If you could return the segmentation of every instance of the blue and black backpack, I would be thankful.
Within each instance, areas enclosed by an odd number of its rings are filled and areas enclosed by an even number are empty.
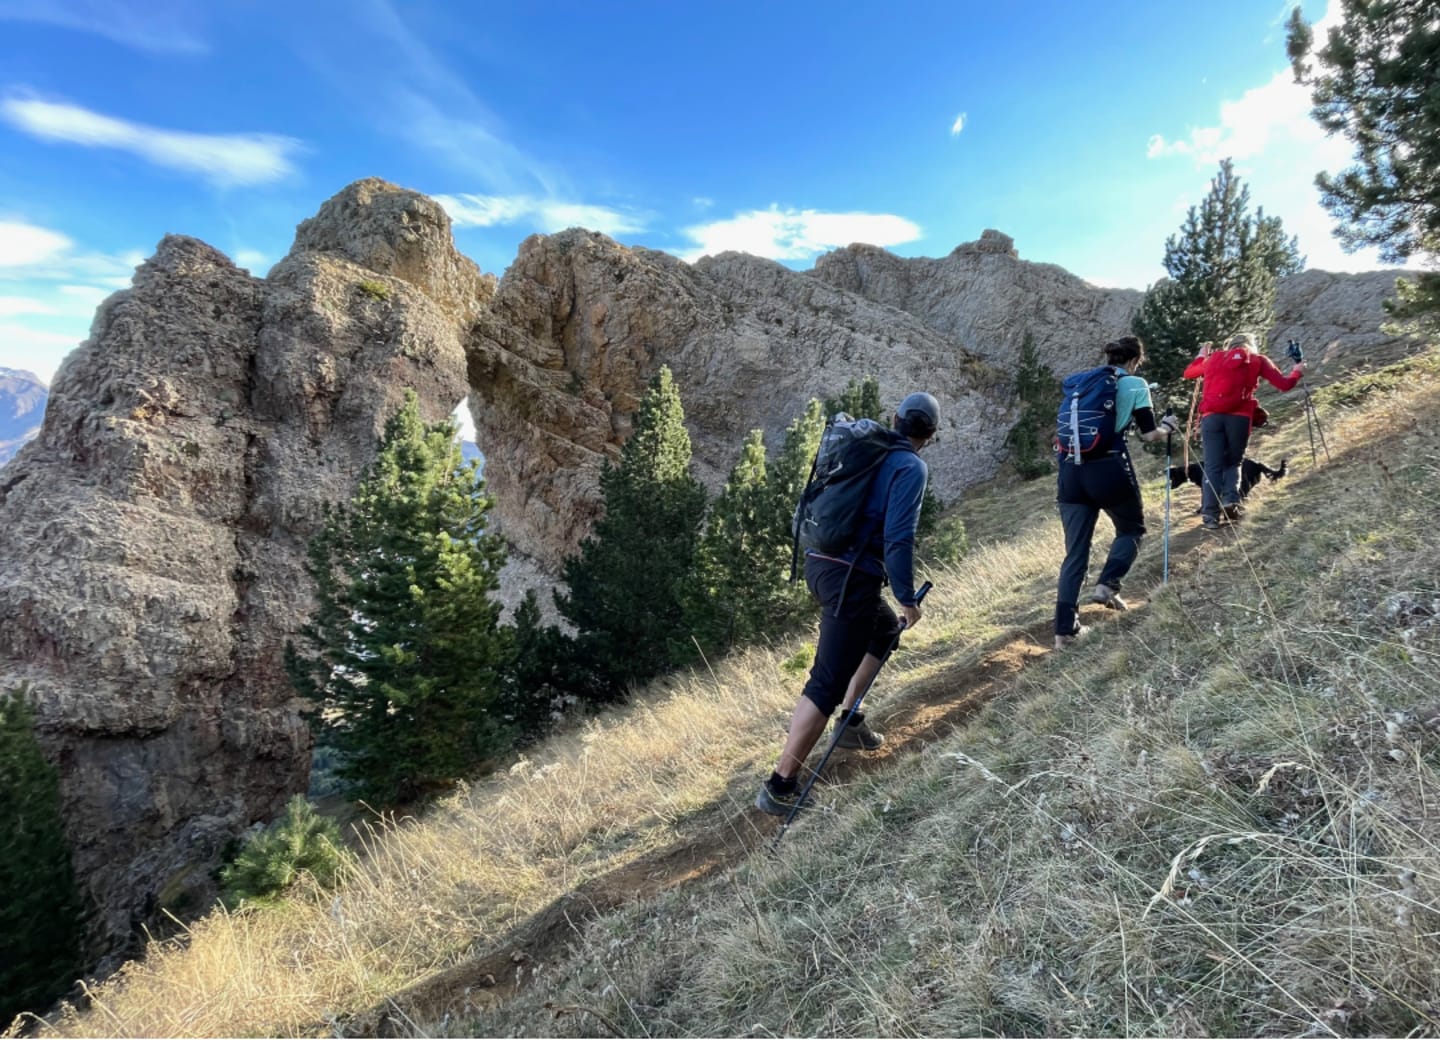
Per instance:
[[[1056,449],[1061,459],[1072,458],[1076,463],[1110,452],[1116,440],[1116,414],[1118,386],[1118,375],[1115,367],[1107,365],[1070,375],[1062,382],[1062,400],[1058,409],[1055,438]]]
[[[811,472],[792,519],[792,531],[797,559],[801,548],[825,554],[842,553],[854,547],[865,533],[861,528],[862,511],[875,473],[887,455],[894,450],[914,450],[908,441],[894,436],[885,426],[871,419],[852,420],[841,412],[825,427]]]

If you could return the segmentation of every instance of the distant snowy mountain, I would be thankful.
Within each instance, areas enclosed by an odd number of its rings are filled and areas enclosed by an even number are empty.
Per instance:
[[[48,394],[46,386],[31,373],[0,367],[0,466],[9,461],[23,444],[38,433],[43,417]]]

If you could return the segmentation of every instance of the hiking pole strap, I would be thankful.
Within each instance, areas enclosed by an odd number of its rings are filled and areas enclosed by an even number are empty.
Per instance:
[[[840,738],[864,699],[878,674],[898,646],[906,625],[905,618],[900,620],[900,628],[881,659],[876,671],[843,718],[842,723],[836,730],[826,751],[820,762],[811,774],[795,803],[783,822],[771,845],[772,851],[776,849],[791,823],[800,810],[836,747]],[[926,581],[916,592],[915,606],[918,606],[933,587],[933,583]]]

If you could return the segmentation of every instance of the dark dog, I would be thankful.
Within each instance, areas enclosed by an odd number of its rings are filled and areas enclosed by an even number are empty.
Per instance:
[[[1241,462],[1239,492],[1241,499],[1247,497],[1251,490],[1265,477],[1275,480],[1281,479],[1287,473],[1288,459],[1282,459],[1278,469],[1272,469],[1246,456]],[[1188,482],[1198,487],[1203,486],[1203,466],[1197,462],[1191,462],[1188,467],[1170,467],[1169,474],[1171,488],[1177,488]]]

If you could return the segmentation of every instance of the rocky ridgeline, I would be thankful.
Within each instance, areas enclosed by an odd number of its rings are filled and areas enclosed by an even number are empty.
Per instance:
[[[86,891],[98,909],[95,954],[117,954],[160,909],[194,910],[211,895],[209,873],[226,841],[304,788],[311,744],[281,660],[312,602],[302,559],[327,504],[348,500],[386,419],[412,387],[433,420],[468,396],[499,525],[517,550],[509,593],[549,582],[598,514],[601,463],[618,455],[647,382],[663,363],[672,369],[683,397],[699,475],[713,490],[722,483],[748,430],[762,428],[771,447],[811,397],[835,396],[851,378],[876,377],[887,402],[921,386],[940,398],[944,422],[927,458],[942,500],[996,474],[1017,408],[1009,380],[1025,333],[1057,372],[1092,362],[1104,342],[1127,329],[1139,292],[1097,289],[1054,266],[1021,262],[1009,238],[992,231],[941,259],[905,260],[866,245],[837,250],[804,274],[748,255],[726,254],[692,264],[580,230],[530,238],[498,284],[455,251],[446,214],[431,200],[371,179],[349,186],[299,227],[292,252],[261,281],[197,240],[168,236],[128,289],[101,305],[92,336],[60,369],[39,436],[0,472],[0,686],[28,680],[41,696],[42,739],[61,767],[66,817]],[[1300,332],[1321,353],[1375,347],[1380,297],[1394,277],[1311,274],[1290,280],[1281,307],[1292,322],[1323,310],[1323,333]]]
[[[1020,261],[1011,237],[987,229],[978,241],[960,245],[946,257],[905,259],[870,245],[853,245],[818,258],[813,277],[908,313],[993,364],[1012,370],[1026,335],[1032,336],[1038,359],[1059,374],[1097,358],[1104,343],[1129,331],[1130,318],[1144,294],[1138,290],[1097,288],[1057,266]]]
[[[873,375],[890,403],[922,384],[940,399],[943,417],[939,443],[927,454],[938,493],[944,498],[994,474],[1003,459],[1003,433],[1013,409],[1005,374],[913,317],[769,261],[732,252],[689,265],[667,254],[620,246],[602,235],[575,230],[526,241],[468,342],[472,393],[470,404],[500,525],[515,548],[549,570],[576,547],[600,508],[598,481],[603,459],[617,457],[647,381],[662,363],[670,367],[682,394],[698,475],[713,491],[723,484],[748,430],[759,428],[777,450],[786,427],[814,397],[836,396],[850,379]]]

